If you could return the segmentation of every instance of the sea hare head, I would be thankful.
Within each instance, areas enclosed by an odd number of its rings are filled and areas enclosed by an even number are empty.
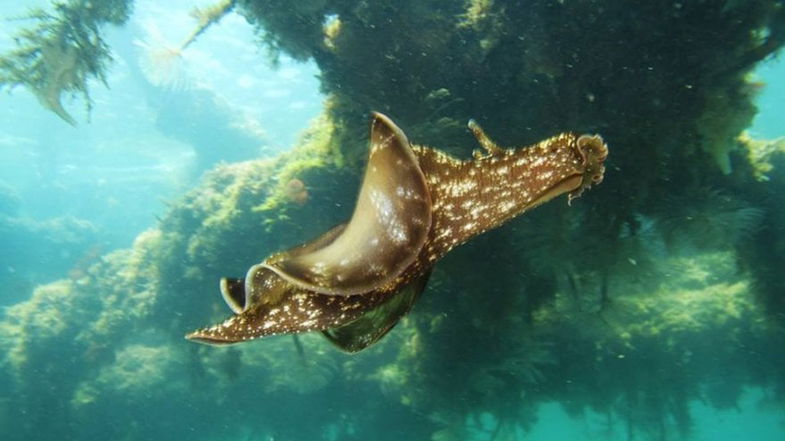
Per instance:
[[[582,135],[577,138],[575,147],[576,151],[580,158],[580,166],[583,172],[580,186],[568,194],[570,200],[577,198],[587,189],[602,182],[604,175],[605,168],[603,164],[608,155],[608,147],[599,135]]]

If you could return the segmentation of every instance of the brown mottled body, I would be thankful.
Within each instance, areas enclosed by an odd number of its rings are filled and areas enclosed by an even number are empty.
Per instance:
[[[570,200],[578,196],[591,183],[597,184],[601,181],[604,170],[600,164],[598,170],[589,170],[583,165],[587,160],[586,155],[594,156],[591,160],[601,163],[607,155],[607,148],[599,137],[580,136],[570,133],[563,133],[532,146],[519,149],[502,149],[494,146],[487,155],[475,155],[475,159],[464,161],[456,159],[442,152],[425,147],[414,146],[414,151],[425,174],[433,201],[433,227],[424,253],[432,263],[439,259],[456,246],[465,242],[474,236],[499,226],[508,220],[561,194],[568,192]]]
[[[424,287],[433,264],[457,245],[563,193],[568,193],[570,199],[579,196],[584,189],[602,181],[607,148],[599,136],[562,134],[530,147],[521,149],[503,149],[495,145],[472,120],[469,126],[486,152],[464,161],[427,147],[411,146],[402,131],[383,115],[375,113],[371,133],[371,153],[355,211],[350,221],[329,231],[310,243],[273,256],[250,269],[245,279],[222,279],[221,293],[236,314],[221,324],[193,332],[187,338],[208,343],[233,343],[275,334],[321,331],[340,348],[352,352],[360,350],[377,341],[410,309]]]

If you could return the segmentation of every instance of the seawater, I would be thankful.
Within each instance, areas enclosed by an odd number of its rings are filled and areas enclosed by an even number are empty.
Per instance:
[[[83,440],[100,439],[109,426],[127,427],[128,439],[151,439],[163,432],[198,440],[264,440],[295,439],[298,430],[314,421],[334,421],[318,432],[321,439],[355,439],[354,414],[330,414],[334,402],[350,403],[357,413],[377,412],[379,440],[393,433],[406,440],[409,398],[405,387],[414,387],[396,375],[392,345],[406,344],[403,338],[391,337],[387,347],[368,357],[389,358],[386,370],[357,372],[351,357],[338,354],[317,338],[306,338],[304,357],[283,336],[268,343],[276,364],[267,365],[266,340],[253,343],[263,355],[219,349],[192,348],[169,354],[167,345],[193,345],[179,338],[186,330],[178,318],[164,336],[157,330],[130,337],[111,326],[113,320],[133,320],[134,311],[102,310],[106,297],[81,304],[56,289],[66,283],[74,293],[90,279],[112,271],[100,270],[134,245],[152,239],[145,234],[163,223],[172,208],[185,201],[196,210],[212,210],[213,196],[193,196],[210,171],[261,158],[271,160],[293,149],[302,133],[327,105],[319,89],[319,69],[313,61],[301,62],[282,54],[274,67],[260,49],[252,26],[237,14],[227,16],[199,39],[184,57],[182,84],[176,88],[156,87],[145,76],[139,60],[144,44],[181,40],[194,25],[184,12],[193,5],[190,1],[159,2],[139,0],[127,25],[106,31],[116,61],[107,80],[109,89],[97,83],[90,88],[95,104],[88,117],[79,100],[64,99],[66,109],[80,122],[73,128],[43,108],[30,92],[19,87],[0,99],[0,308],[0,330],[15,338],[0,345],[0,439],[16,439],[19,433],[37,433],[44,440],[58,437],[46,424],[50,418],[71,428]],[[782,392],[749,386],[734,404],[719,409],[707,400],[686,403],[693,419],[689,432],[680,434],[669,428],[662,437],[629,430],[621,420],[600,412],[570,413],[570,402],[543,401],[525,415],[537,418],[505,431],[498,431],[498,417],[478,407],[475,417],[462,420],[470,430],[432,436],[432,440],[580,440],[683,439],[706,441],[740,440],[778,441],[785,439]],[[761,63],[754,73],[763,85],[757,98],[758,114],[747,132],[756,139],[785,138],[785,61],[775,58]],[[31,300],[35,291],[43,303],[51,286],[51,301],[80,312],[50,317],[39,317]],[[59,396],[59,403],[36,399],[37,387],[11,373],[20,366]],[[285,421],[292,431],[282,434],[256,422],[273,401],[278,421]],[[0,52],[13,48],[13,33],[29,22],[13,20],[0,25]],[[739,366],[727,368],[755,374],[756,359],[767,355],[739,349]],[[376,380],[378,388],[333,386],[348,374]],[[115,298],[118,306],[128,292],[107,279],[96,293]],[[0,18],[13,17],[39,2],[0,5]],[[79,359],[89,360],[86,375],[80,377],[67,369]],[[352,186],[334,206],[343,215],[356,189]],[[402,397],[393,409],[373,403],[396,393]],[[724,274],[709,274],[704,277],[745,281],[729,270]],[[446,421],[453,417],[435,412],[417,418]],[[62,370],[25,363],[46,358]],[[36,317],[36,326],[24,328],[17,317]],[[242,403],[261,403],[259,409],[233,406],[238,394]],[[433,326],[450,326],[449,310]],[[106,324],[88,333],[79,333],[99,320]],[[203,378],[221,378],[220,383],[201,385]],[[260,389],[257,378],[276,379]],[[83,414],[94,403],[109,406]],[[443,344],[461,345],[461,335]],[[5,312],[32,307],[7,318]],[[325,197],[312,187],[308,197]],[[201,388],[209,388],[209,400],[199,393]],[[653,259],[661,258],[666,251],[658,248]],[[733,341],[716,341],[717,346],[734,345]],[[694,271],[712,271],[711,263]],[[134,292],[156,291],[154,285]],[[454,379],[455,387],[462,387],[463,379]],[[547,375],[549,360],[540,367]],[[783,334],[774,344],[785,345]],[[241,396],[249,390],[260,396]],[[242,246],[242,240],[225,247]],[[193,272],[214,270],[185,268]],[[170,311],[185,316],[190,311]],[[450,379],[449,366],[442,375]]]

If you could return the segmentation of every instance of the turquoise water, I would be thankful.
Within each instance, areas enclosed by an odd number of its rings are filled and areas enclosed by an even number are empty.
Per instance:
[[[114,59],[104,85],[91,79],[92,108],[88,113],[81,98],[64,97],[63,106],[78,123],[73,127],[45,108],[28,87],[15,87],[0,100],[0,440],[69,439],[318,440],[679,440],[785,440],[785,313],[762,276],[782,271],[785,239],[776,191],[785,179],[785,146],[771,147],[772,168],[755,175],[743,146],[732,149],[733,175],[714,167],[712,153],[692,153],[689,160],[708,164],[682,196],[659,190],[680,177],[623,140],[624,128],[569,114],[552,126],[603,134],[611,145],[605,182],[566,209],[561,198],[447,257],[411,314],[378,344],[356,355],[343,354],[313,332],[297,337],[277,336],[229,347],[202,346],[182,339],[185,333],[231,314],[218,293],[219,278],[238,276],[272,252],[290,249],[350,216],[365,156],[352,157],[360,147],[296,150],[319,143],[333,130],[357,134],[347,122],[358,109],[326,97],[329,90],[360,108],[377,102],[356,84],[336,80],[325,55],[302,59],[292,48],[272,57],[257,24],[236,10],[221,19],[184,50],[172,72],[150,72],[150,48],[182,42],[195,25],[187,13],[195,2],[136,0],[128,23],[103,30]],[[468,90],[437,88],[427,69],[409,63],[410,77],[422,76],[422,91],[401,90],[400,95],[429,95],[428,128],[397,114],[411,141],[445,139],[438,147],[469,158],[469,133],[449,113],[484,94],[479,85],[464,85]],[[749,78],[755,82],[755,119],[739,131],[758,141],[785,137],[785,64],[779,55],[759,63]],[[592,211],[613,212],[592,197],[602,191],[619,206],[635,205],[618,175],[661,175],[651,187],[634,194],[660,200],[629,215],[619,234],[605,242],[607,229],[590,222]],[[507,142],[530,142],[553,127],[502,129],[493,119],[519,111],[512,93],[491,99],[511,109],[472,116]],[[530,64],[543,95],[561,96],[561,67],[549,64],[546,45]],[[603,84],[579,94],[578,113],[606,112],[632,124],[639,119],[606,111],[618,102],[602,102]],[[383,2],[348,2],[334,9],[375,20]],[[10,19],[0,26],[0,54],[14,48],[13,36],[30,21]],[[39,2],[0,5],[0,17],[16,17]],[[702,122],[708,133],[719,129],[712,119],[739,109],[717,108]],[[669,141],[641,132],[642,147],[670,148]],[[317,118],[334,108],[342,120],[331,127]],[[367,72],[369,83],[394,72]],[[594,297],[606,295],[611,284],[612,307]],[[397,93],[384,91],[381,99],[396,103]],[[596,235],[575,234],[584,222]],[[502,72],[499,83],[523,74]],[[489,30],[488,44],[503,38]],[[643,115],[656,127],[658,114]],[[316,10],[329,2],[306,2]],[[669,119],[667,131],[682,131]],[[291,26],[307,14],[299,9]],[[705,199],[695,200],[692,184]]]
[[[11,184],[24,202],[24,210],[35,218],[46,219],[71,214],[102,226],[100,242],[105,242],[104,251],[129,245],[137,233],[154,224],[156,215],[162,215],[164,202],[187,190],[207,168],[221,161],[232,161],[271,156],[292,147],[298,134],[319,112],[323,100],[318,91],[315,66],[296,62],[284,57],[274,70],[253,43],[253,29],[239,16],[230,16],[202,38],[185,59],[184,91],[153,87],[140,72],[145,41],[178,41],[190,31],[191,20],[179,12],[190,8],[191,2],[170,3],[165,6],[143,1],[136,4],[133,20],[124,28],[109,28],[107,37],[117,60],[108,80],[110,89],[97,85],[93,89],[95,108],[88,117],[81,102],[65,97],[64,104],[80,123],[78,127],[63,125],[55,114],[43,111],[33,95],[23,91],[4,98],[2,112],[3,130],[0,169],[4,183]],[[5,21],[1,49],[11,48],[13,31],[25,22]],[[4,5],[4,17],[23,15],[29,5]],[[201,161],[198,152],[213,150]],[[219,61],[212,57],[217,51],[223,54]],[[146,196],[150,193],[157,195],[152,201]],[[192,113],[183,115],[189,107]]]
[[[781,114],[781,108],[785,100],[785,65],[781,59],[773,59],[759,67],[756,74],[765,85],[765,87],[756,101],[759,111],[749,131],[753,136],[772,139],[785,136],[785,130]]]
[[[781,417],[777,412],[754,410],[763,397],[759,391],[748,391],[741,401],[739,409],[720,411],[710,408],[699,403],[693,403],[692,409],[696,417],[696,425],[689,439],[704,441],[718,441],[744,439],[777,440],[781,437],[782,424]],[[599,415],[589,415],[579,420],[572,419],[563,411],[558,403],[550,403],[540,406],[538,415],[539,419],[536,427],[531,432],[518,434],[519,438],[538,441],[551,440],[623,440],[628,439],[624,430],[609,428],[605,416]]]

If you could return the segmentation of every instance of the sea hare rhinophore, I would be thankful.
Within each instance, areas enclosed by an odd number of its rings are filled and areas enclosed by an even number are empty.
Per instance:
[[[235,314],[221,324],[195,331],[186,337],[192,340],[215,344],[237,343],[264,336],[319,331],[340,348],[349,352],[359,351],[378,341],[408,312],[424,288],[433,265],[449,251],[474,236],[500,225],[511,218],[564,193],[572,200],[589,187],[602,181],[608,149],[600,136],[564,133],[523,149],[502,149],[492,142],[475,122],[468,123],[485,152],[475,152],[474,160],[459,160],[435,149],[411,145],[402,131],[386,116],[375,112],[372,123],[369,160],[354,212],[349,222],[333,228],[312,242],[272,256],[251,268],[244,279],[221,279],[221,294]]]

